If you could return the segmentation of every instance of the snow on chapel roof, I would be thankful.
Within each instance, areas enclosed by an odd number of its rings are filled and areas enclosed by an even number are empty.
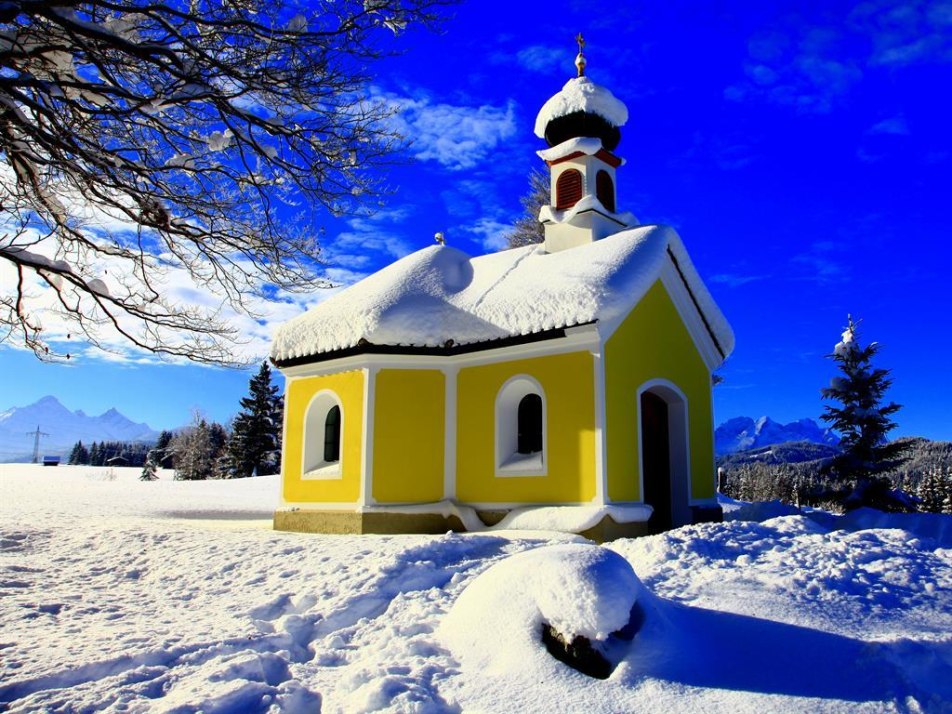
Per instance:
[[[416,347],[462,345],[535,334],[549,330],[623,318],[658,278],[665,262],[672,259],[725,357],[733,348],[733,333],[694,269],[675,230],[662,226],[642,226],[572,249],[548,254],[538,244],[473,258],[454,247],[434,245],[415,252],[337,294],[281,326],[275,334],[271,357],[279,364],[354,348],[365,344]]]
[[[540,138],[545,138],[545,129],[552,120],[579,112],[600,116],[613,126],[621,128],[628,120],[628,108],[606,88],[593,82],[585,75],[568,80],[562,90],[547,100],[537,116],[534,128],[535,135]]]

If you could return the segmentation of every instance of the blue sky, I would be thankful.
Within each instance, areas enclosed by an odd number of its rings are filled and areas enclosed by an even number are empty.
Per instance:
[[[848,313],[862,320],[862,339],[883,343],[878,364],[893,371],[890,398],[904,405],[896,433],[952,440],[952,290],[949,279],[952,227],[948,205],[952,187],[952,2],[774,3],[646,3],[625,8],[606,2],[470,2],[456,7],[440,34],[411,30],[394,42],[405,53],[377,64],[372,93],[402,106],[397,125],[411,142],[402,161],[384,177],[394,192],[374,218],[336,220],[320,217],[331,277],[343,285],[431,242],[440,229],[451,244],[476,255],[499,247],[507,226],[517,218],[528,172],[542,163],[533,152],[545,146],[531,133],[537,110],[574,73],[575,33],[587,36],[588,75],[627,104],[630,117],[617,152],[628,161],[618,174],[619,210],[631,210],[642,222],[674,225],[736,334],[737,346],[715,391],[715,420],[766,414],[781,421],[820,416],[819,392],[835,371],[825,356],[837,342]],[[138,355],[105,359],[84,352],[68,365],[42,365],[25,352],[0,347],[0,410],[55,393],[67,407],[97,414],[111,406],[158,429],[185,424],[194,408],[221,422],[234,415],[252,373],[158,363]],[[264,356],[271,326],[321,298],[315,295],[298,302],[269,306],[268,319],[254,325],[246,357]]]

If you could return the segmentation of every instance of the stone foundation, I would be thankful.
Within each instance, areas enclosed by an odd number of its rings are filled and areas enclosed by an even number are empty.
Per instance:
[[[584,537],[597,543],[604,543],[623,538],[633,538],[650,534],[648,521],[643,521],[623,523],[618,523],[609,516],[605,516],[601,521],[594,526],[579,533]]]
[[[281,531],[333,534],[405,534],[409,533],[430,534],[442,534],[451,530],[459,532],[465,531],[462,522],[455,516],[444,517],[438,514],[379,512],[360,513],[351,511],[279,510],[274,514],[274,529]]]
[[[446,516],[430,513],[408,513],[381,511],[368,512],[309,510],[278,510],[274,516],[274,529],[281,531],[332,534],[442,534],[449,531],[462,532],[467,531],[461,520],[455,516]],[[648,521],[618,523],[609,516],[605,516],[600,522],[579,534],[600,544],[622,538],[632,538],[648,535],[650,531]],[[724,518],[720,506],[692,506],[692,523],[719,522]],[[480,521],[490,527],[498,523],[508,512],[503,510],[477,511]]]

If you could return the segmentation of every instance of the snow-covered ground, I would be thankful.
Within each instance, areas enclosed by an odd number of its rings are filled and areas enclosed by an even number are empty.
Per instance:
[[[952,711],[952,518],[790,515],[681,528],[660,536],[589,547],[578,537],[510,532],[433,536],[322,536],[273,532],[269,521],[278,491],[275,477],[219,482],[139,482],[137,469],[11,466],[0,466],[0,711],[299,712],[607,712]],[[604,681],[585,676],[548,656],[536,630],[544,620],[567,634],[586,634],[597,640],[625,620],[633,601],[642,621],[633,640],[613,642],[614,673]],[[769,509],[732,506],[736,516],[771,516]]]

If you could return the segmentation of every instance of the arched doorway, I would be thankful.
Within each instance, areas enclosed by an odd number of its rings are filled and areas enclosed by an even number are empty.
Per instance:
[[[654,509],[648,528],[654,534],[691,522],[687,427],[687,410],[686,401],[682,393],[674,385],[658,384],[647,385],[640,392],[639,401],[640,417],[641,477],[643,500]]]

